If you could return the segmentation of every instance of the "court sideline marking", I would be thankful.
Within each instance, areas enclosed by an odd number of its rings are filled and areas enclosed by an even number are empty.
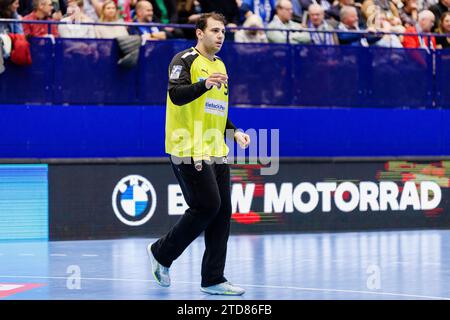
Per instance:
[[[384,292],[356,290],[335,289],[325,288],[311,288],[305,287],[283,286],[263,285],[243,284],[236,284],[237,285],[247,287],[261,288],[276,289],[286,289],[300,291],[330,292],[341,293],[352,293],[361,294],[389,296],[394,296],[410,298],[430,299],[439,300],[450,300],[450,297],[429,296],[423,295],[418,295],[399,293]],[[80,280],[108,281],[140,282],[155,282],[155,280],[137,279],[104,278],[81,277]],[[0,274],[0,278],[35,279],[56,279],[67,280],[67,277],[60,277],[38,276],[1,276]],[[198,282],[177,281],[175,283],[200,285]]]

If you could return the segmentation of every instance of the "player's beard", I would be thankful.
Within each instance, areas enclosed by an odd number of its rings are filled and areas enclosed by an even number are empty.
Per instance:
[[[211,54],[215,54],[220,51],[223,44],[223,41],[219,47],[218,42],[220,41],[216,40],[213,40],[209,46],[208,44],[208,50],[209,50]]]

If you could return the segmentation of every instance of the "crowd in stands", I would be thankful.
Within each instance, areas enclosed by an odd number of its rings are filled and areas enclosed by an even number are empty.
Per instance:
[[[0,18],[66,22],[49,27],[45,24],[0,23],[0,34],[9,33],[24,34],[28,37],[40,37],[47,36],[71,38],[115,38],[128,35],[140,35],[145,40],[161,40],[179,38],[195,39],[194,29],[182,28],[147,26],[120,26],[114,24],[126,22],[173,24],[195,24],[201,13],[215,11],[223,14],[227,20],[227,39],[238,42],[277,43],[332,45],[372,46],[421,48],[428,49],[446,48],[450,47],[450,0],[0,0]],[[416,33],[434,32],[448,35],[441,37],[416,36]],[[112,25],[80,25],[79,22],[101,22]],[[250,28],[266,28],[266,30],[238,30],[239,26]],[[366,31],[366,33],[355,33],[351,31]],[[334,30],[349,31],[333,33]],[[297,30],[288,33],[287,29]],[[385,34],[391,32],[398,34]]]

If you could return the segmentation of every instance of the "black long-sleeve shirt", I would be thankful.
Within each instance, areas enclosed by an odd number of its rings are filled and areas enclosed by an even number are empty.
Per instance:
[[[201,53],[195,52],[193,54],[185,56],[188,51],[194,49],[189,49],[174,57],[169,67],[169,72],[172,72],[169,82],[168,90],[171,101],[178,106],[182,106],[191,102],[200,97],[209,90],[205,86],[206,79],[192,84],[190,69],[193,62],[198,56]],[[236,130],[237,129],[231,120],[227,117],[226,129]],[[174,69],[174,66],[178,66],[179,67]]]

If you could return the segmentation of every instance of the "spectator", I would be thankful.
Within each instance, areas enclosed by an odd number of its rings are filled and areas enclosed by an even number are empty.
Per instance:
[[[437,30],[438,26],[438,22],[440,21],[441,15],[445,12],[446,12],[450,11],[450,0],[440,0],[439,3],[436,4],[428,8],[433,13],[436,20],[432,30]]]
[[[361,8],[363,15],[366,20],[373,19],[377,13],[384,13],[390,23],[393,27],[402,25],[399,12],[395,3],[391,0],[365,0]],[[397,30],[400,32],[404,31],[404,29]]]
[[[339,33],[338,36],[339,42],[340,44],[356,46],[362,46],[366,47],[379,41],[381,37],[370,34],[377,31],[372,27],[367,27],[368,34],[350,32],[353,31],[360,31],[358,24],[358,17],[357,12],[355,7],[351,6],[344,6],[340,12],[340,22],[337,28],[342,31],[350,31],[345,33]]]
[[[131,22],[132,20],[131,11],[137,2],[137,0],[113,0],[116,1],[116,2],[119,14],[119,19],[127,22]],[[101,12],[101,10],[96,13],[100,16]]]
[[[60,21],[66,23],[58,25],[58,30],[61,37],[66,38],[95,38],[95,30],[93,25],[83,25],[79,23],[83,23],[94,22],[91,18],[86,15],[83,10],[84,0],[68,0],[68,4],[66,16]]]
[[[333,0],[299,0],[300,3],[303,11],[304,12],[306,13],[309,8],[310,5],[314,3],[318,4],[326,11],[330,9],[332,4]]]
[[[303,21],[303,9],[300,0],[292,0],[291,2],[293,6],[293,21],[300,23],[304,22]]]
[[[166,33],[155,26],[137,26],[135,27],[130,27],[128,31],[131,34],[137,34],[142,36],[143,40],[163,40],[167,39]],[[145,0],[142,0],[137,2],[135,9],[136,15],[135,19],[133,21],[137,23],[145,24],[153,22],[153,7],[151,3]]]
[[[197,21],[201,12],[202,12],[200,4],[197,0],[177,0],[178,23],[183,24],[188,24],[186,23],[192,24]],[[183,38],[188,39],[196,39],[195,30],[196,29],[185,28],[181,29],[183,33]]]
[[[179,0],[178,3],[178,9],[177,9],[179,17],[179,22],[182,23],[187,23],[192,24],[199,19],[201,12],[202,14],[202,9],[199,1],[197,0]]]
[[[23,18],[24,21],[36,20],[51,21],[56,21],[51,18],[53,9],[53,5],[51,0],[33,0],[33,6],[34,10],[28,15]],[[24,24],[23,28],[25,35],[33,37],[40,37],[47,36],[49,29],[49,25],[45,24]],[[50,28],[51,35],[56,37],[59,36],[57,25],[53,24]]]
[[[276,5],[276,13],[272,21],[268,24],[268,28],[271,29],[300,30],[298,31],[293,31],[289,32],[289,43],[293,44],[308,43],[310,40],[309,34],[305,32],[299,32],[301,29],[301,25],[293,21],[292,22],[293,12],[292,3],[288,0],[279,0]],[[284,31],[267,31],[267,35],[270,42],[279,43],[286,43],[288,39],[288,33]]]
[[[238,7],[239,13],[238,25],[243,25],[247,18],[254,14],[253,13],[248,4],[244,3],[243,4],[243,0],[236,0],[236,3]]]
[[[154,20],[161,23],[166,24],[174,24],[178,23],[178,16],[176,0],[151,0],[152,5],[154,9]]]
[[[85,0],[84,13],[88,16],[93,20],[97,22],[98,21],[102,11],[104,0]],[[118,13],[118,18],[125,21],[132,22],[131,7],[134,6],[137,0],[114,0],[117,6]]]
[[[5,71],[4,60],[5,59],[9,58],[12,48],[12,44],[11,37],[7,35],[10,33],[23,34],[23,30],[20,23],[0,23],[0,74]],[[19,19],[19,14],[18,16],[17,10],[19,6],[19,0],[0,0],[0,18],[5,19]]]
[[[63,0],[52,0],[53,8],[52,14],[52,18],[57,21],[59,21],[62,19],[63,15],[61,5],[65,5],[65,1]],[[64,8],[67,9],[67,6]]]
[[[307,27],[309,30],[326,31],[331,31],[335,30],[325,21],[325,10],[318,4],[314,3],[309,6],[308,10],[308,14]],[[334,45],[338,44],[338,40],[335,33],[326,33],[310,32],[310,43],[317,45]]]
[[[17,11],[19,7],[19,0],[0,0],[0,18],[5,19],[20,19],[19,15]],[[23,29],[21,23],[16,23],[12,22],[10,23],[0,23],[0,34],[5,33],[9,33],[24,34]]]
[[[243,4],[248,6],[249,10],[251,11],[262,19],[263,23],[266,25],[271,21],[275,13],[276,1],[274,0],[242,0]]]
[[[332,6],[331,6],[329,10],[326,11],[326,17],[330,18],[330,23],[335,29],[340,21],[340,10],[341,10],[343,6],[352,6],[356,8],[358,16],[358,21],[359,27],[360,29],[364,29],[366,27],[364,18],[363,17],[361,10],[361,4],[357,3],[356,4],[354,0],[337,0],[339,1]]]
[[[298,22],[304,25],[306,25],[307,18],[309,6],[312,4],[319,4],[325,11],[326,12],[331,8],[333,1],[334,0],[297,0],[300,4],[300,5],[302,12],[302,16],[300,21]]]
[[[33,1],[31,0],[19,0],[19,4],[18,13],[19,15],[23,16],[27,15],[33,11]]]
[[[235,42],[244,43],[267,43],[268,41],[267,37],[264,30],[238,30],[235,35]],[[264,28],[262,20],[258,15],[254,14],[247,18],[242,27],[251,28]]]
[[[447,34],[447,36],[445,37],[438,37],[436,41],[440,49],[443,48],[449,48],[450,46],[450,12],[444,12],[441,17],[438,29],[438,33],[443,34]]]
[[[100,12],[103,1],[104,0],[85,0],[84,3],[83,8],[84,14],[88,16],[92,21],[97,22],[99,21],[99,17],[98,13]]]
[[[374,43],[375,46],[393,48],[402,48],[403,46],[401,40],[399,36],[395,34],[390,34],[396,31],[395,30],[383,12],[379,12],[379,13],[371,17],[367,22],[367,26],[377,30],[378,31],[385,33],[380,40]]]
[[[418,0],[402,0],[404,1],[404,5],[400,10],[400,16],[402,23],[405,27],[408,27],[415,26],[417,22],[418,14]]]
[[[61,16],[66,13],[67,3],[66,5],[66,0],[52,0],[53,5],[54,7],[54,11],[52,15],[52,19],[59,20],[63,17]],[[19,0],[20,6],[18,10],[19,15],[24,16],[30,14],[33,10],[33,0]]]
[[[176,0],[151,0],[152,5],[154,9],[154,21],[165,24],[178,24],[178,14],[177,9]],[[164,30],[168,38],[183,38],[183,31],[172,27],[165,27]]]
[[[203,12],[205,13],[210,12],[215,12],[223,14],[226,17],[227,27],[236,27],[238,23],[239,19],[239,10],[236,1],[232,0],[198,0]]]
[[[234,35],[237,31],[236,27],[238,26],[240,13],[238,6],[235,0],[198,0],[202,9],[202,13],[215,12],[219,13],[225,16],[226,24],[226,29],[225,40],[234,40]]]
[[[95,27],[96,38],[113,39],[119,37],[128,35],[128,31],[126,27],[117,25],[105,26],[99,25]],[[100,22],[109,23],[113,24],[121,21],[119,18],[119,13],[117,5],[113,0],[106,0],[103,4],[99,19]]]
[[[419,35],[419,33],[426,33],[431,32],[434,24],[435,20],[434,14],[429,10],[422,10],[418,15],[418,24],[415,26],[408,27],[404,33],[414,33],[417,35],[405,35],[403,41],[403,46],[406,48],[422,48],[427,50],[436,48],[436,41],[435,37],[431,37],[431,43],[429,40],[430,37]]]
[[[438,0],[418,0],[418,12],[428,9],[432,6],[438,3],[440,1]]]

